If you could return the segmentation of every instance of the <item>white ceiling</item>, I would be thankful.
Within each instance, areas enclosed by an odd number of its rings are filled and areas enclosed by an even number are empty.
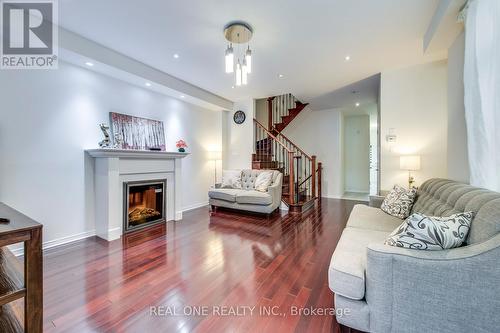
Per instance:
[[[339,109],[346,108],[357,108],[356,104],[359,103],[358,107],[363,107],[367,105],[377,103],[379,98],[380,80],[380,75],[377,74],[370,77],[342,87],[331,92],[313,98],[309,101],[310,107],[314,110]]]
[[[430,58],[442,58],[442,49],[430,54],[423,55],[422,40],[439,0],[272,0],[254,0],[250,1],[228,0],[211,1],[201,0],[164,1],[160,0],[139,1],[123,0],[65,0],[59,2],[59,22],[62,27],[151,66],[230,100],[234,101],[249,97],[258,98],[290,92],[306,102],[320,98],[346,85],[369,77],[386,69],[424,62]],[[251,45],[253,52],[253,72],[246,87],[232,88],[234,77],[224,73],[224,52],[226,44],[222,32],[224,25],[233,20],[245,20],[254,27],[254,35]],[[352,58],[348,63],[343,59],[347,54]],[[175,52],[180,55],[179,59],[174,59]],[[278,74],[284,74],[284,79],[278,78]]]

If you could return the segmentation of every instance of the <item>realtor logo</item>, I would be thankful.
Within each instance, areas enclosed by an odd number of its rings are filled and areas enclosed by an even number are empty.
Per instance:
[[[2,39],[1,46],[1,58],[0,69],[57,69],[58,62],[57,45],[57,5],[54,0],[33,0],[29,1],[11,0],[1,0],[1,35]]]

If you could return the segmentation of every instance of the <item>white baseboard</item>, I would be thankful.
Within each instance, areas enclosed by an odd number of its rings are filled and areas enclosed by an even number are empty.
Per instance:
[[[81,233],[56,239],[44,242],[42,245],[42,249],[44,250],[58,246],[64,245],[73,242],[97,235],[95,230],[85,232]],[[9,248],[15,256],[19,256],[23,255],[24,251],[22,244],[14,246],[9,246]],[[208,201],[206,202],[200,203],[184,207],[181,212],[185,212],[206,206],[208,205]],[[111,238],[116,238],[118,233],[118,238],[121,237],[121,228],[122,227],[108,230]]]
[[[108,231],[106,235],[107,237],[106,239],[109,241],[120,239],[123,233],[122,227],[115,227],[117,228],[108,229]]]
[[[340,199],[350,201],[366,202],[369,202],[369,200],[366,200],[354,198],[342,197],[344,198],[340,198]]]
[[[282,201],[280,204],[280,210],[285,211],[289,211],[289,207]]]
[[[335,199],[342,199],[342,196],[338,195],[325,195],[327,196],[322,196],[322,198]]]
[[[199,203],[187,206],[182,209],[182,212],[185,212],[189,211],[209,205],[209,202],[207,201],[205,202]]]
[[[77,234],[56,239],[44,242],[42,245],[42,249],[44,250],[58,246],[64,245],[73,242],[90,237],[95,236],[97,232],[94,230],[89,231]],[[10,247],[13,254],[17,256],[23,255],[24,251],[23,244]]]

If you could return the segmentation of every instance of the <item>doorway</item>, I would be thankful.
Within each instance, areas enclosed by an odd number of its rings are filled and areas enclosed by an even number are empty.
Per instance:
[[[378,166],[379,154],[379,138],[378,127],[379,129],[378,105],[374,102],[373,104],[358,108],[344,111],[342,120],[343,126],[343,194],[342,198],[352,200],[369,201],[369,195],[378,195],[379,181],[379,170]]]
[[[370,132],[369,134],[370,122],[369,115],[344,115],[344,198],[358,200],[367,200],[370,189]]]

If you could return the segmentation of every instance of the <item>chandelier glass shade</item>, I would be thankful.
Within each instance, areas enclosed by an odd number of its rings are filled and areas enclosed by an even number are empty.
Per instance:
[[[234,71],[234,53],[232,45],[231,45],[227,47],[225,55],[225,68],[226,73],[233,73]]]
[[[225,26],[224,31],[224,35],[228,43],[225,53],[225,73],[234,73],[235,77],[235,86],[248,85],[248,76],[252,71],[252,52],[249,43],[253,35],[253,31],[249,24],[239,21],[237,22],[232,22]],[[246,48],[243,46],[247,43]]]

